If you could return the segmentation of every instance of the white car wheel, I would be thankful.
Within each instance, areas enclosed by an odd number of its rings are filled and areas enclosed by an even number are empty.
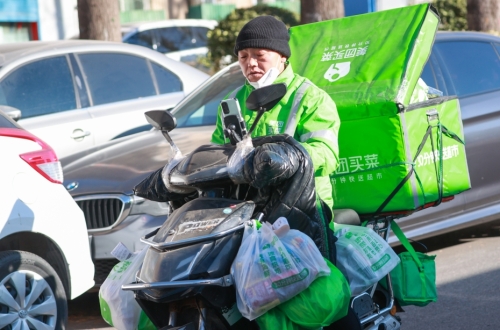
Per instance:
[[[55,271],[45,260],[34,254],[21,251],[0,252],[0,329],[12,330],[17,329],[63,329],[67,320],[67,304],[63,286]]]

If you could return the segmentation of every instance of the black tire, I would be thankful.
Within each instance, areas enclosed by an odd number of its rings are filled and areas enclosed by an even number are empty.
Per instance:
[[[16,323],[21,322],[26,323],[24,328],[37,329],[43,328],[58,329],[65,329],[68,316],[68,309],[65,291],[61,281],[54,269],[42,258],[34,254],[23,251],[5,251],[0,253],[0,329],[11,330]]]

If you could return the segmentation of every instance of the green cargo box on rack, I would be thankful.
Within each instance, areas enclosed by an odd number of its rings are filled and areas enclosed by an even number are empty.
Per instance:
[[[380,212],[417,210],[427,205],[441,202],[442,198],[450,197],[470,188],[470,184],[463,142],[463,132],[459,103],[456,98],[436,98],[410,105],[418,80],[429,57],[439,22],[439,17],[429,3],[292,27],[290,31],[292,55],[289,60],[296,73],[306,77],[328,93],[336,103],[341,123],[339,134],[339,167],[331,177],[335,208],[351,208],[362,214],[371,214]]]

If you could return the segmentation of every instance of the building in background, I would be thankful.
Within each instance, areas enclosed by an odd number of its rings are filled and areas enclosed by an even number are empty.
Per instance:
[[[77,5],[77,0],[0,0],[0,43],[6,43],[33,40],[42,40],[46,41],[72,38],[77,37],[79,33]],[[235,8],[246,8],[260,3],[278,7],[286,8],[300,15],[300,0],[118,0],[120,5],[120,19],[122,23],[162,20],[169,19],[199,18],[221,20]],[[376,10],[385,10],[430,1],[428,0],[344,0],[345,12],[348,16],[372,12]]]
[[[52,40],[65,39],[78,34],[78,19],[76,7],[76,0],[0,0],[0,43],[6,43],[33,40]]]
[[[0,0],[0,42],[4,43],[31,40],[36,40],[39,38],[38,29],[39,19],[38,15],[37,0],[20,0],[14,1]]]

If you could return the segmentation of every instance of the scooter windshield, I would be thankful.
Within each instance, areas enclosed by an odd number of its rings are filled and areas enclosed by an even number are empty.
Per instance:
[[[250,219],[253,213],[255,207],[254,203],[250,201],[244,202],[237,200],[214,198],[199,198],[186,204],[172,213],[169,218],[160,229],[153,239],[154,242],[161,243],[177,242],[181,241],[205,236],[209,237],[216,234],[221,233],[237,226]]]

